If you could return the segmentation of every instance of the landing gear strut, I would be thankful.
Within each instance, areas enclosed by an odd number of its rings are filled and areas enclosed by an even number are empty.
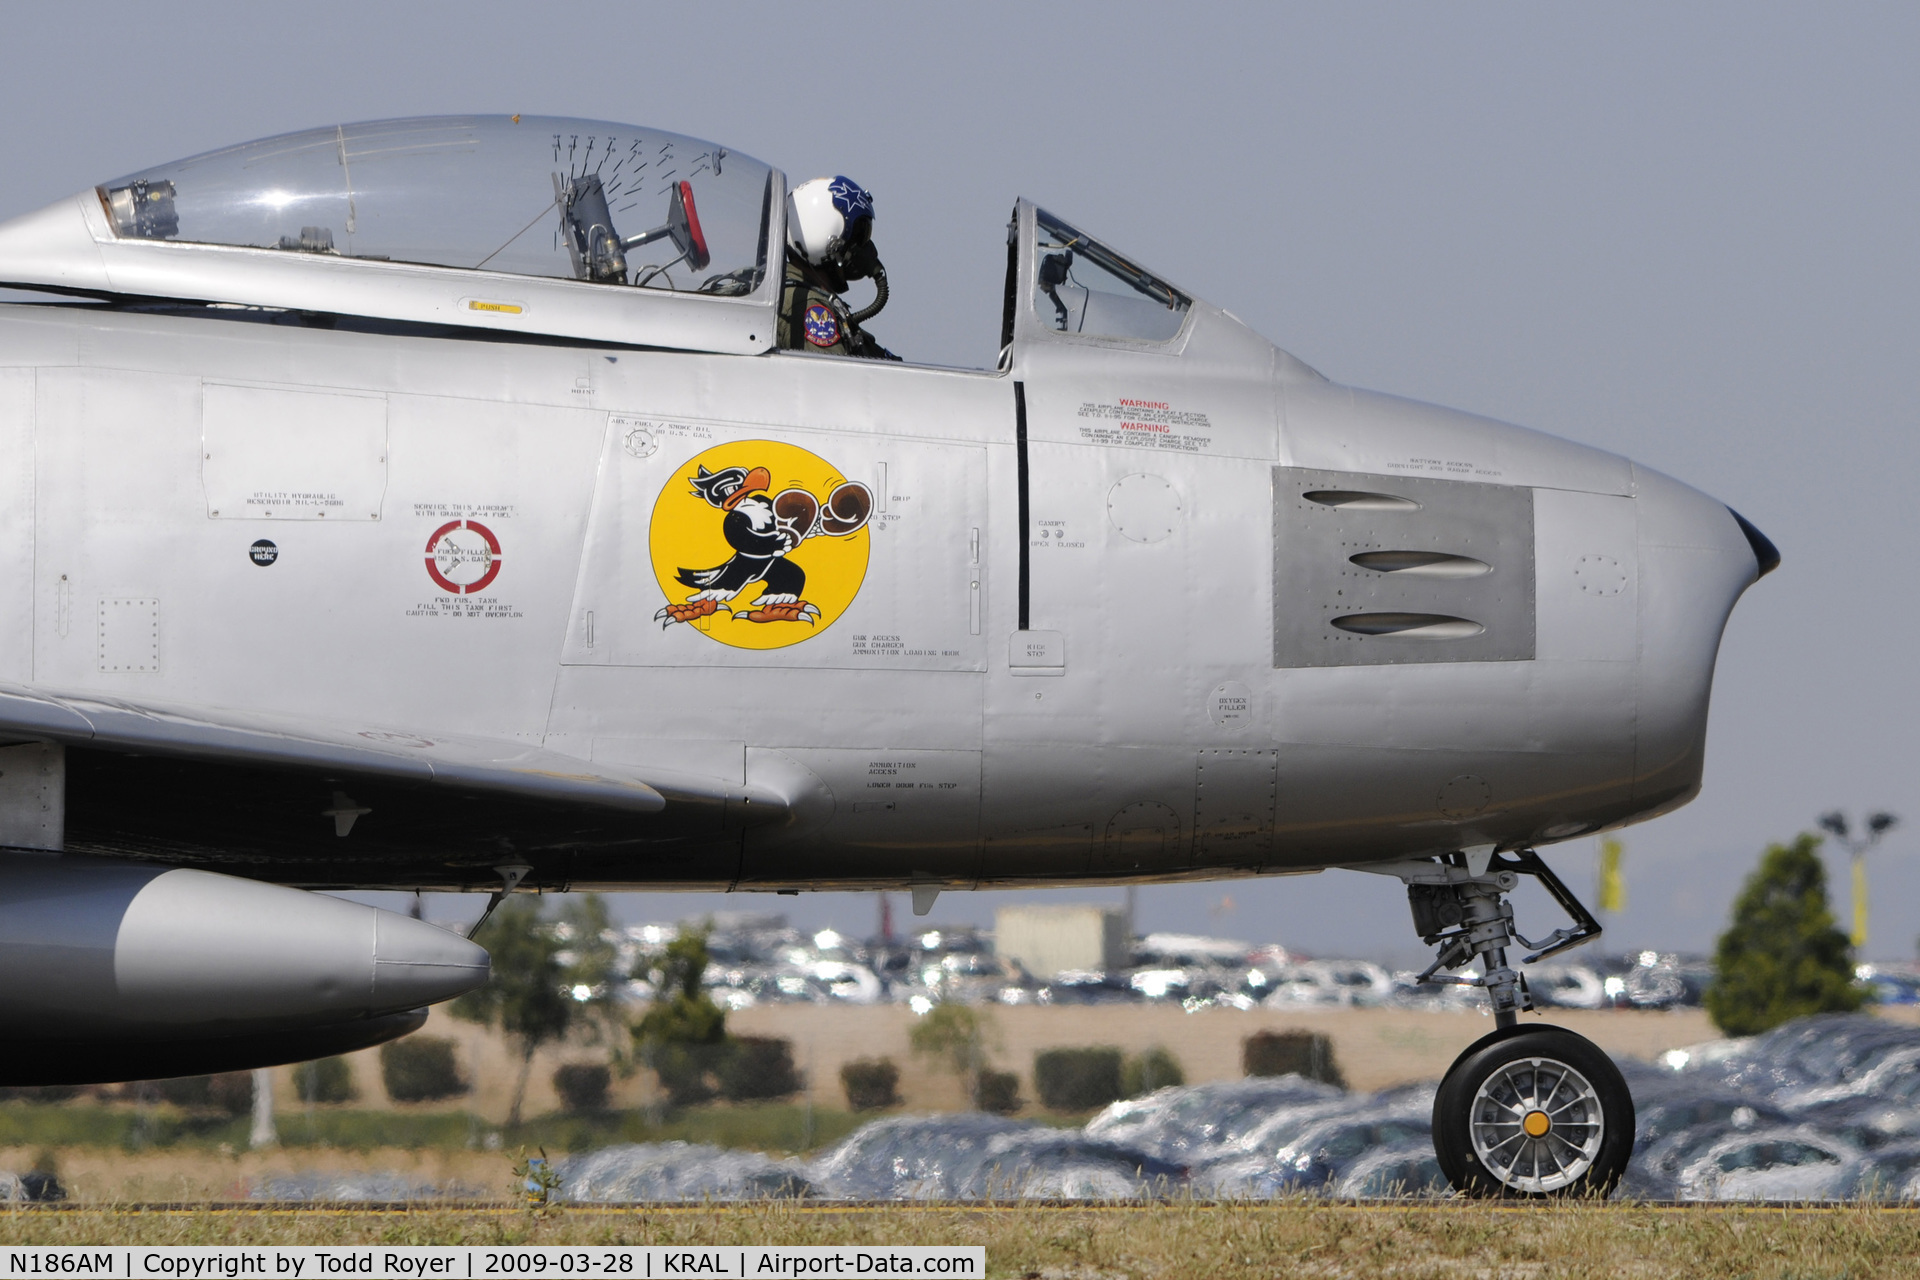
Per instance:
[[[1482,986],[1492,1001],[1497,1028],[1464,1051],[1444,1076],[1434,1104],[1432,1131],[1438,1162],[1455,1190],[1470,1196],[1519,1198],[1610,1195],[1631,1157],[1635,1119],[1631,1096],[1617,1066],[1589,1040],[1559,1027],[1519,1024],[1518,1015],[1533,1008],[1524,977],[1508,964],[1507,950],[1517,941],[1531,951],[1523,965],[1577,946],[1600,934],[1599,923],[1531,850],[1499,857],[1484,848],[1440,859],[1404,862],[1376,868],[1406,881],[1416,930],[1439,954],[1417,981]],[[1536,943],[1514,929],[1512,906],[1505,899],[1523,874],[1536,877],[1574,922]],[[1482,971],[1474,977],[1446,974],[1478,957]]]

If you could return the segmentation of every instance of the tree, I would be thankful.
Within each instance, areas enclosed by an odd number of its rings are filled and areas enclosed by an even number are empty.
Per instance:
[[[660,952],[642,956],[633,975],[650,983],[655,991],[651,1007],[631,1031],[643,1061],[653,1068],[674,1105],[682,1106],[707,1100],[715,1092],[709,1078],[722,1064],[728,1045],[724,1013],[707,994],[702,981],[709,960],[706,928],[684,929]]]
[[[557,919],[544,918],[539,900],[530,896],[511,896],[493,915],[476,938],[492,956],[492,978],[486,986],[458,998],[449,1009],[455,1017],[500,1028],[518,1047],[521,1061],[508,1122],[509,1127],[518,1126],[534,1056],[543,1045],[561,1040],[583,1026],[597,1033],[600,1022],[611,1015],[615,969],[608,916],[602,899],[591,893],[569,901]]]
[[[915,1052],[935,1059],[960,1078],[969,1098],[977,1106],[982,1105],[982,1084],[988,1073],[988,1056],[991,1049],[998,1048],[996,1030],[989,1014],[958,1004],[942,1003],[934,1006],[912,1027],[909,1037],[910,1045]]]
[[[569,897],[552,926],[555,937],[564,945],[557,954],[576,1003],[583,1005],[596,1025],[606,1019],[614,1008],[612,985],[619,976],[619,936],[602,896],[592,893]]]
[[[1719,940],[1716,955],[1717,976],[1706,993],[1705,1004],[1716,1025],[1728,1035],[1755,1035],[1801,1015],[1858,1010],[1867,992],[1855,982],[1847,936],[1838,929],[1828,903],[1825,867],[1819,856],[1820,836],[1802,832],[1790,845],[1770,845],[1734,903],[1731,925]]]

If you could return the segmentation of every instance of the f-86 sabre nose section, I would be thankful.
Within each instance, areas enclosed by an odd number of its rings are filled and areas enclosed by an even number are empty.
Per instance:
[[[1720,502],[1619,456],[1477,416],[1298,378],[1284,383],[1283,465],[1274,469],[1274,641],[1281,742],[1353,751],[1343,766],[1367,759],[1364,785],[1328,767],[1323,791],[1299,803],[1300,865],[1324,855],[1328,843],[1352,849],[1352,861],[1478,845],[1539,846],[1657,815],[1697,792],[1714,660],[1733,603],[1779,554]],[[1365,834],[1344,819],[1369,806],[1384,817]]]
[[[1721,502],[1668,477],[1635,464],[1634,470],[1640,586],[1638,687],[1636,701],[1636,806],[1648,817],[1679,807],[1698,793],[1703,767],[1709,701],[1718,648],[1731,611],[1745,589],[1779,564],[1779,553],[1765,536]]]

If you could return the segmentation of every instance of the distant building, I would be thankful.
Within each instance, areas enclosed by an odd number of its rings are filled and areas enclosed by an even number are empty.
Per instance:
[[[1138,939],[1133,948],[1135,962],[1170,968],[1212,966],[1243,967],[1253,959],[1256,948],[1248,941],[1168,932],[1154,932]],[[1268,958],[1284,965],[1288,959],[1285,949],[1275,943],[1261,948]]]
[[[1000,908],[996,913],[995,953],[1002,961],[1017,963],[1034,977],[1045,979],[1064,971],[1109,971],[1123,969],[1129,966],[1131,941],[1127,910],[1118,906],[1076,905],[1025,905]]]

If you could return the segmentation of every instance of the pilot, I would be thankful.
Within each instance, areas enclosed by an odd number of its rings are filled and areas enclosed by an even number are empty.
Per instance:
[[[873,204],[870,194],[845,176],[812,179],[798,185],[788,194],[787,225],[788,249],[782,298],[777,325],[777,345],[789,349],[899,361],[860,327],[885,307],[889,295],[886,274],[872,242]],[[842,297],[854,280],[872,277],[877,291],[871,304],[852,312]]]

